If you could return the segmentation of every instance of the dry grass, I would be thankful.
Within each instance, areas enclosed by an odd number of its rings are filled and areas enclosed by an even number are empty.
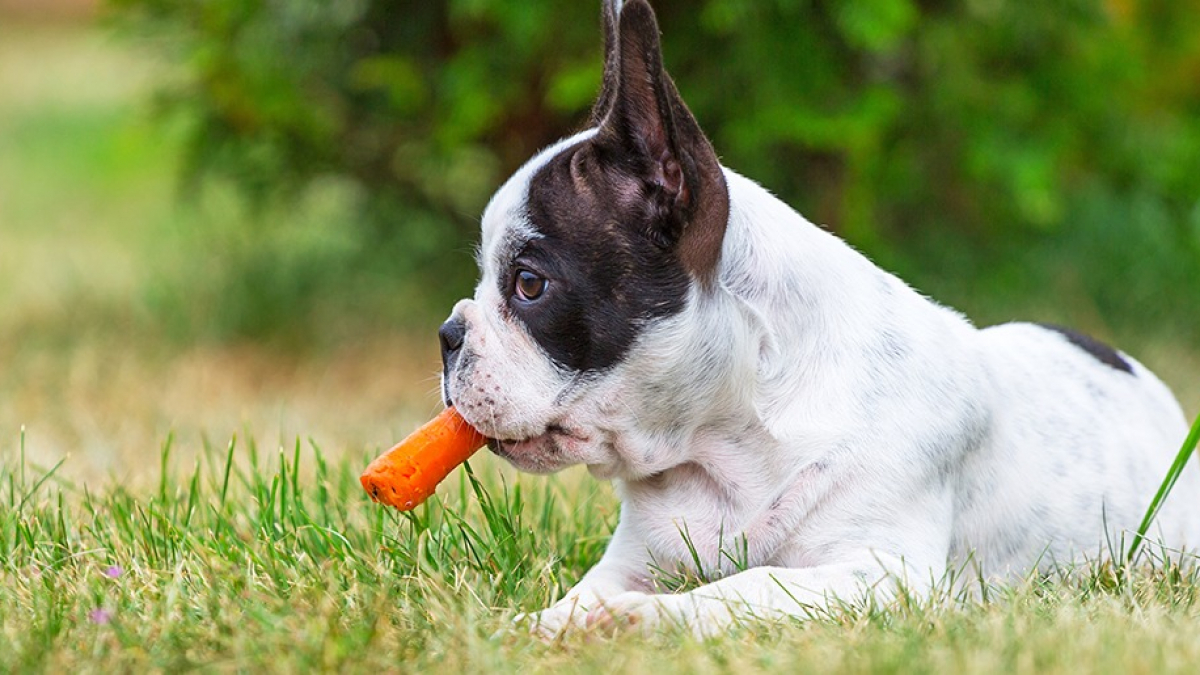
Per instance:
[[[134,347],[88,344],[66,350],[17,355],[18,365],[0,373],[0,394],[8,404],[0,408],[4,453],[16,448],[16,430],[26,427],[28,457],[36,464],[47,467],[67,456],[62,475],[72,479],[115,480],[124,484],[142,484],[157,479],[157,464],[145,461],[171,433],[176,439],[176,457],[185,462],[198,451],[204,438],[223,446],[233,435],[254,437],[262,447],[290,446],[296,439],[312,440],[335,456],[387,446],[404,435],[438,406],[427,367],[436,357],[404,345],[377,344],[349,347],[318,359],[302,360],[251,348],[196,348],[166,359],[148,359]],[[420,390],[414,383],[430,385]]]
[[[164,275],[163,267],[209,264],[188,254],[188,231],[198,218],[175,201],[177,143],[148,119],[148,87],[163,67],[100,30],[67,24],[41,25],[0,21],[0,447],[10,453],[25,426],[30,460],[47,467],[65,456],[64,476],[139,482],[150,477],[156,464],[144,460],[173,432],[181,455],[195,452],[203,435],[222,446],[233,433],[254,435],[265,447],[310,438],[332,453],[389,445],[436,406],[436,341],[380,334],[345,342],[309,357],[257,345],[185,344],[165,340],[146,314],[145,295]],[[432,337],[434,325],[410,328]]]

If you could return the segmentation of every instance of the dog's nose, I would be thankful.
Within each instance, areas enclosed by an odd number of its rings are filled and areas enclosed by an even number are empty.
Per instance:
[[[444,368],[447,373],[452,369],[453,363],[462,347],[465,340],[466,330],[466,323],[460,316],[453,316],[441,325],[438,332]]]
[[[450,382],[452,373],[465,340],[466,330],[466,322],[459,315],[455,314],[439,327],[438,333],[443,364],[442,392],[443,396],[443,402],[448,406],[453,404],[450,392]]]

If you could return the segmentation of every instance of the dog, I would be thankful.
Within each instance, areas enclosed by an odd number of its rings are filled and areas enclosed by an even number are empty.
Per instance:
[[[1011,578],[1094,557],[1108,557],[1138,523],[1188,429],[1171,391],[1134,358],[1070,330],[1021,322],[978,329],[959,314],[924,297],[828,232],[813,225],[757,184],[724,167],[664,69],[656,17],[645,0],[604,0],[604,80],[587,129],[535,155],[494,194],[482,217],[475,297],[459,301],[440,330],[443,398],[487,437],[492,451],[523,471],[545,474],[578,464],[613,484],[621,503],[619,522],[601,560],[556,604],[524,619],[543,637],[587,626],[680,623],[708,636],[748,619],[803,617],[839,599],[932,591],[951,570],[969,568],[986,579]],[[1156,521],[1156,534],[1173,547],[1197,541],[1198,518],[1170,502]],[[711,581],[686,593],[658,592],[653,568],[692,570]],[[1188,467],[1176,491],[1200,495],[1197,469]]]

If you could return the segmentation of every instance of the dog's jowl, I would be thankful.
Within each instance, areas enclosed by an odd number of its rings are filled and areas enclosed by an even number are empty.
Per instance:
[[[483,214],[477,293],[458,303],[442,335],[447,357],[442,390],[467,420],[490,438],[493,451],[526,472],[552,472],[578,463],[613,483],[622,501],[620,521],[604,556],[559,603],[525,620],[544,635],[626,616],[642,628],[677,620],[706,635],[744,618],[802,616],[831,599],[926,591],[954,570],[972,578],[1001,579],[1116,553],[1139,520],[1187,430],[1180,407],[1166,387],[1134,359],[1073,331],[1022,322],[978,329],[957,313],[930,301],[748,180],[724,167],[663,68],[656,18],[645,0],[607,1],[602,11],[606,50],[603,83],[590,128],[537,154],[498,190]],[[1200,519],[1174,502],[1159,515],[1155,536],[1172,548],[1196,543]],[[651,566],[694,568],[697,557],[711,583],[682,594],[657,592]],[[1200,471],[1190,466],[1175,489],[1195,496]]]

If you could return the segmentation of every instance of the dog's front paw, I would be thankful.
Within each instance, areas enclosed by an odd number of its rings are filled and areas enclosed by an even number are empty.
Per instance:
[[[588,629],[609,632],[625,629],[648,630],[658,624],[660,612],[654,602],[654,597],[643,592],[627,592],[601,602],[588,612],[585,618],[585,624]]]
[[[548,608],[538,612],[520,614],[512,620],[514,626],[546,641],[554,640],[572,628],[585,628],[589,607],[597,603],[585,605],[580,595],[565,598]]]
[[[664,627],[675,627],[689,631],[698,639],[715,637],[729,624],[731,614],[720,601],[707,601],[689,594],[669,595],[651,595],[639,592],[628,592],[602,601],[598,606],[587,613],[585,624],[591,630],[610,632],[628,629],[647,634]]]

